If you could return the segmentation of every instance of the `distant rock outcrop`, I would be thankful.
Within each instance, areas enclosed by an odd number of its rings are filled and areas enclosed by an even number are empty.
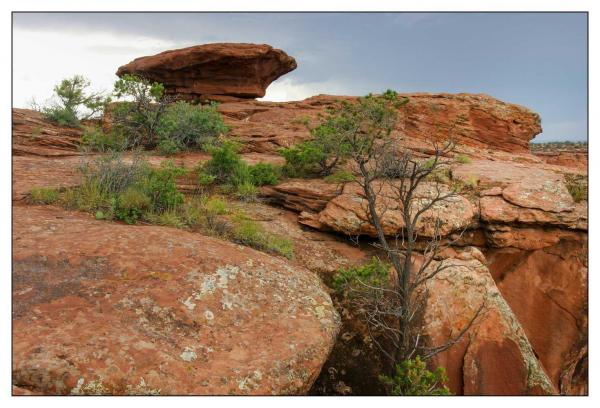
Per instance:
[[[140,57],[118,69],[117,75],[135,74],[164,84],[167,93],[175,96],[180,99],[197,101],[210,100],[226,101],[241,98],[250,98],[263,97],[269,84],[281,76],[295,69],[297,65],[294,59],[281,50],[265,44],[225,43],[214,43],[167,51],[151,56]]]

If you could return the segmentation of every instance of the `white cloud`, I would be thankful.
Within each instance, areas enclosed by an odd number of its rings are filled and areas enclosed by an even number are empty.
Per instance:
[[[51,96],[53,86],[62,79],[77,74],[83,75],[90,80],[94,89],[110,91],[116,78],[115,73],[118,67],[140,56],[151,55],[169,49],[182,47],[191,44],[182,44],[151,37],[94,31],[87,32],[77,31],[36,30],[15,28],[13,32],[13,103],[15,107],[26,107],[29,100],[33,97],[39,102],[43,102]]]
[[[343,95],[348,94],[348,90],[341,84],[333,82],[314,82],[300,83],[288,78],[283,78],[274,82],[267,88],[265,96],[258,100],[278,102],[303,100],[311,96],[320,94]]]

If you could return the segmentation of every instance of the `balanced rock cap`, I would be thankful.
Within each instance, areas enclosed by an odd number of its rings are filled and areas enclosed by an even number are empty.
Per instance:
[[[298,67],[295,59],[281,50],[266,44],[232,43],[214,43],[167,51],[151,56],[140,57],[119,68],[116,74],[120,77],[126,74],[134,74],[150,80],[162,83],[167,94],[174,95],[177,99],[190,100],[240,98],[255,98],[264,96],[267,88],[273,81]]]

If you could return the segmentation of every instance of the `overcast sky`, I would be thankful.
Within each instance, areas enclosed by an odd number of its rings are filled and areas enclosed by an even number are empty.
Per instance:
[[[535,141],[587,140],[587,18],[586,14],[542,13],[481,13],[309,14],[268,14],[260,13],[222,14],[92,14],[13,14],[13,104],[24,108],[33,96],[40,103],[51,96],[53,85],[61,79],[78,73],[87,76],[96,88],[110,90],[118,67],[137,57],[154,54],[164,50],[211,42],[239,42],[266,43],[282,49],[297,60],[298,68],[270,85],[264,99],[280,101],[301,99],[320,93],[358,95],[392,89],[402,92],[459,92],[486,93],[505,101],[524,105],[541,114],[544,132]]]

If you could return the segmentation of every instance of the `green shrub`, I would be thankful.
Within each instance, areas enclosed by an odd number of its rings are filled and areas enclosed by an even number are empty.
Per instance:
[[[83,185],[89,185],[96,184],[95,188],[99,189],[104,194],[116,194],[121,192],[140,179],[149,173],[150,169],[148,163],[143,161],[137,156],[134,157],[131,163],[126,163],[121,154],[114,152],[108,155],[100,157],[91,162],[87,162],[81,166],[80,170],[83,175]]]
[[[456,156],[455,159],[458,163],[465,164],[471,163],[471,159],[467,156],[463,154],[460,154]]]
[[[184,216],[180,212],[175,209],[170,209],[165,211],[156,213],[157,212],[148,212],[144,214],[144,219],[153,224],[172,227],[177,228],[184,228],[186,225],[186,221]]]
[[[184,147],[178,142],[174,140],[170,139],[162,139],[157,146],[158,152],[162,155],[168,156],[176,154],[181,152]]]
[[[158,169],[152,169],[148,172],[147,176],[141,179],[138,184],[138,188],[150,197],[153,210],[157,212],[162,212],[167,210],[176,208],[183,204],[184,200],[184,195],[177,190],[176,178],[185,174],[185,170],[174,165],[172,161],[167,161],[163,161]]]
[[[99,126],[95,126],[91,127],[86,127],[82,136],[82,146],[87,150],[100,152],[119,151],[125,150],[127,147],[127,141],[124,135],[117,131],[112,131],[108,134],[104,133]]]
[[[237,143],[227,140],[219,146],[210,146],[208,150],[212,157],[204,166],[204,171],[208,174],[214,177],[216,182],[223,183],[229,182],[232,175],[237,171],[239,176],[240,171],[243,167],[243,163],[241,157],[238,153],[239,147]]]
[[[203,106],[193,105],[183,101],[180,101],[168,106],[165,113],[161,118],[160,124],[157,130],[159,137],[163,140],[169,140],[175,145],[184,148],[200,149],[208,144],[212,144],[219,135],[227,133],[228,129],[224,123],[222,117],[217,108],[219,105],[213,102],[209,105]]]
[[[59,193],[57,189],[51,188],[33,188],[29,193],[28,201],[34,204],[51,204],[57,202],[59,198]]]
[[[79,127],[81,120],[88,119],[98,116],[102,111],[105,105],[110,102],[110,98],[105,97],[102,92],[89,92],[90,83],[87,79],[80,75],[76,75],[71,78],[64,79],[54,87],[55,101],[52,105],[42,108],[42,112],[45,118],[62,126]]]
[[[124,192],[120,194],[115,198],[112,199],[112,208],[115,218],[124,221],[129,224],[134,224],[141,218],[145,211],[151,208],[151,199],[144,193],[132,187],[130,187]]]
[[[257,198],[258,194],[258,189],[255,185],[250,182],[245,182],[235,186],[235,194],[237,198],[243,201],[253,201]]]
[[[207,186],[212,184],[215,182],[216,178],[215,176],[205,173],[202,169],[198,174],[197,181],[199,185],[203,186]]]
[[[352,172],[345,170],[339,170],[330,175],[326,177],[325,178],[324,180],[329,183],[344,183],[353,181],[357,178],[352,174]]]
[[[257,186],[270,185],[274,185],[278,183],[279,175],[279,168],[271,164],[267,163],[257,163],[256,165],[250,166],[250,170],[252,182]]]
[[[252,247],[259,250],[282,255],[290,259],[293,257],[293,245],[291,241],[282,237],[267,232],[257,223],[242,215],[239,215],[234,218],[234,226],[233,230],[234,240],[238,242]]]
[[[363,265],[359,266],[345,268],[341,268],[334,277],[333,283],[333,287],[336,291],[341,292],[345,289],[357,285],[366,285],[374,287],[384,287],[388,285],[389,277],[390,265],[383,262],[377,257],[373,257],[369,262]]]
[[[128,73],[115,82],[113,93],[116,98],[126,98],[126,100],[111,105],[110,112],[112,127],[126,136],[128,148],[141,146],[151,148],[155,148],[159,141],[159,131],[162,119],[167,109],[168,100],[165,96],[165,90],[163,85]]]
[[[566,187],[575,202],[580,202],[587,199],[588,193],[588,182],[586,176],[581,176],[570,174],[565,174]]]
[[[451,395],[450,390],[443,384],[448,381],[443,367],[438,367],[433,373],[427,369],[425,362],[422,361],[418,355],[415,359],[407,360],[395,365],[395,372],[393,376],[380,376],[380,380],[388,387],[390,395],[399,396],[432,396]]]

